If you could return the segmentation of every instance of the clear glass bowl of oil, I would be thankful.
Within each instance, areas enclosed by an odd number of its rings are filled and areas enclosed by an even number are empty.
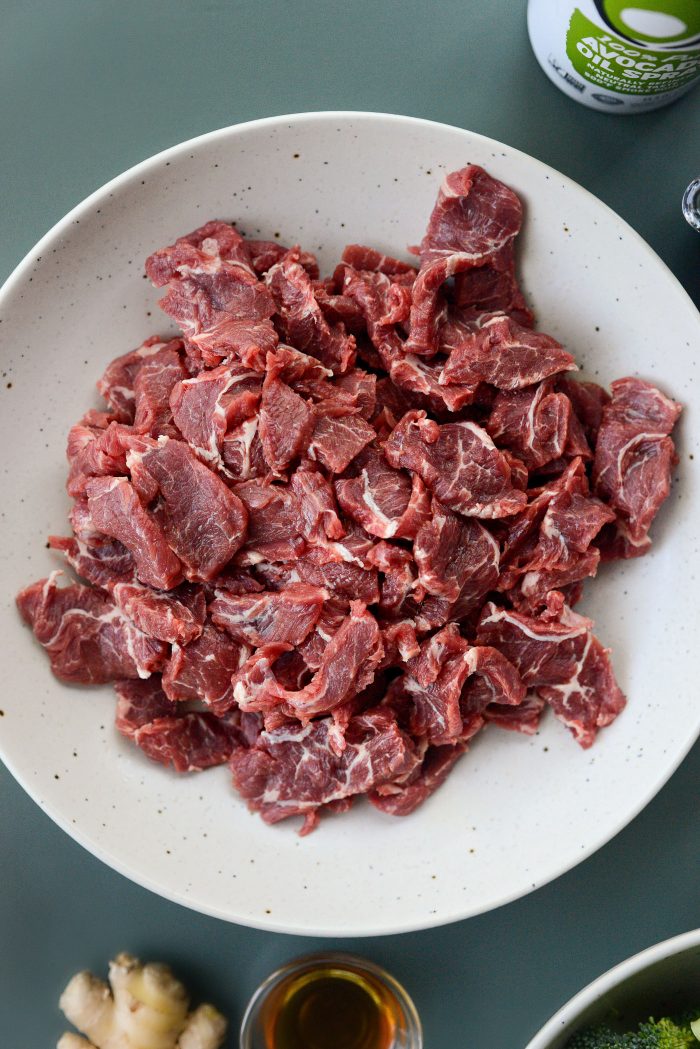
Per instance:
[[[260,985],[249,1003],[241,1025],[239,1049],[423,1049],[422,1029],[414,1004],[405,990],[390,974],[369,961],[350,955],[338,953],[325,953],[296,959],[273,973]]]

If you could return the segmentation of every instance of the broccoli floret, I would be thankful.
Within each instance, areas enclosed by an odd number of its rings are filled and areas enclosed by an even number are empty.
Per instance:
[[[698,1043],[688,1025],[679,1026],[668,1018],[663,1018],[658,1021],[651,1020],[647,1023],[640,1026],[639,1034],[642,1038],[646,1037],[649,1042],[649,1046],[655,1049],[692,1049],[693,1045],[697,1049]],[[646,1049],[646,1042],[642,1041],[638,1049]],[[633,1040],[629,1049],[637,1049]]]
[[[663,1018],[657,1021],[652,1019],[640,1025],[636,1032],[621,1034],[616,1033],[606,1026],[590,1028],[579,1033],[568,1043],[567,1049],[698,1049],[699,1045],[687,1022],[680,1025],[668,1018]]]
[[[567,1045],[567,1049],[627,1049],[627,1036],[615,1033],[608,1026],[598,1026],[579,1032]]]

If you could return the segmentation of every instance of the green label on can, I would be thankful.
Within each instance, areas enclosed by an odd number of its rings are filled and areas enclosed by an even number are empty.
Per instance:
[[[590,83],[614,92],[630,95],[654,95],[676,90],[690,84],[700,73],[700,54],[699,50],[685,51],[664,51],[641,48],[601,28],[584,15],[579,9],[575,9],[570,20],[566,41],[567,54],[576,71]]]

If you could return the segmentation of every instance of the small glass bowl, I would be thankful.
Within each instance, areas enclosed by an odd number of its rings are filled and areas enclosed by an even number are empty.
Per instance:
[[[682,204],[683,214],[690,225],[696,230],[700,232],[700,178],[697,178],[690,183],[685,192],[683,197]]]
[[[267,977],[254,993],[247,1007],[241,1024],[239,1045],[241,1049],[277,1049],[265,1030],[276,1001],[281,999],[287,989],[298,983],[302,986],[304,975],[319,971],[322,977],[323,971],[336,974],[348,972],[350,981],[355,976],[377,986],[390,1006],[394,1025],[393,1039],[381,1049],[423,1049],[422,1027],[415,1006],[404,988],[387,972],[370,961],[348,954],[337,952],[326,952],[294,959]]]

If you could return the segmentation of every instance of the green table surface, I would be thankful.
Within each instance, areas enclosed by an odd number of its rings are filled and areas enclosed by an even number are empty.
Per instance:
[[[515,0],[446,0],[433,4],[412,0],[119,0],[0,0],[0,278],[4,278],[49,226],[86,195],[124,169],[171,144],[222,126],[271,114],[324,109],[356,109],[404,113],[459,125],[509,143],[556,167],[599,196],[644,236],[698,301],[700,289],[700,239],[680,218],[680,195],[690,179],[700,173],[700,91],[656,113],[621,118],[592,112],[567,99],[547,81],[528,48],[524,4]],[[422,1014],[427,1049],[520,1049],[558,1006],[601,971],[654,942],[700,925],[700,748],[696,747],[664,789],[629,827],[575,870],[518,902],[462,923],[416,934],[334,943],[383,963],[405,983]],[[170,961],[197,992],[215,1001],[232,1019],[230,1046],[248,995],[271,968],[300,953],[330,943],[266,933],[216,921],[167,902],[111,871],[56,828],[0,765],[0,1046],[10,1049],[47,1049],[65,1029],[56,1002],[67,977],[84,966],[99,972],[119,949]]]

